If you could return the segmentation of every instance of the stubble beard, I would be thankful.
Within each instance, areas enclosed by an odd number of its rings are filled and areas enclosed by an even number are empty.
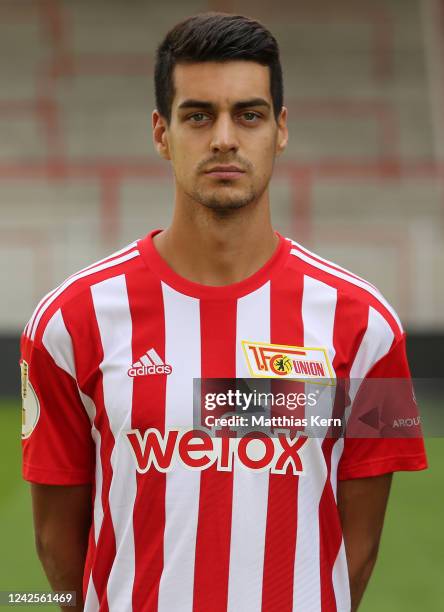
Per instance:
[[[197,188],[192,191],[189,195],[195,201],[218,216],[223,217],[229,216],[259,200],[261,193],[251,185],[240,193],[229,193],[230,189],[231,180],[226,180],[220,179],[219,185],[212,190],[208,189],[204,190]]]
[[[203,193],[198,189],[193,195],[193,198],[200,204],[209,209],[220,214],[227,214],[247,206],[257,199],[257,195],[253,188],[250,188],[245,194],[231,194]]]

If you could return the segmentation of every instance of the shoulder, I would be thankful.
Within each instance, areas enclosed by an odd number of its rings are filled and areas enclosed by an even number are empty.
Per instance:
[[[391,353],[395,346],[404,346],[405,335],[401,322],[395,310],[375,286],[356,274],[308,250],[294,241],[290,241],[290,264],[297,273],[303,275],[303,302],[306,298],[305,292],[309,292],[309,309],[322,314],[323,305],[333,312],[335,341],[347,357],[345,361],[350,369],[350,375],[356,378],[364,376],[378,361]]]
[[[368,328],[378,335],[386,329],[388,334],[397,338],[402,336],[404,332],[400,318],[393,307],[373,284],[349,270],[307,249],[295,241],[288,239],[291,244],[290,254],[294,261],[295,266],[307,277],[318,281],[320,287],[324,284],[334,289],[344,305],[346,302],[351,315],[354,308],[359,307],[368,313]]]
[[[63,318],[61,314],[66,307],[73,304],[77,307],[82,308],[82,304],[86,304],[90,298],[91,289],[97,284],[107,279],[125,274],[137,265],[140,258],[140,254],[138,246],[139,241],[136,241],[96,262],[91,264],[68,277],[59,285],[43,297],[37,305],[22,334],[22,342],[30,342],[36,346],[41,345],[43,334],[57,336],[57,330],[61,330]]]
[[[365,279],[342,267],[310,251],[294,241],[289,240],[291,244],[290,251],[290,261],[298,271],[304,275],[304,287],[317,288],[319,301],[324,293],[331,299],[333,293],[336,307],[335,322],[340,319],[340,328],[348,336],[353,337],[353,352],[350,375],[356,377],[363,376],[382,358],[392,354],[396,347],[403,347],[405,343],[405,334],[400,320],[395,310],[376,287]],[[325,292],[321,289],[325,286],[329,289]]]

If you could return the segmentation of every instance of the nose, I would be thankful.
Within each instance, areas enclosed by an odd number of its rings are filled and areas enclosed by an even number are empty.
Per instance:
[[[236,130],[233,120],[229,115],[223,115],[221,114],[214,123],[211,144],[211,149],[213,153],[220,152],[237,151],[239,147]]]

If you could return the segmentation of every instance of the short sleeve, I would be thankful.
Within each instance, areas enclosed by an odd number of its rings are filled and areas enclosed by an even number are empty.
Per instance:
[[[398,471],[422,470],[427,468],[427,460],[421,432],[409,437],[396,436],[396,429],[391,430],[380,437],[362,437],[356,433],[357,429],[352,425],[352,429],[355,435],[345,437],[343,451],[338,467],[338,479],[342,480],[375,476]],[[390,351],[376,363],[368,373],[363,382],[367,382],[370,389],[383,389],[384,397],[381,403],[402,402],[401,410],[408,410],[409,418],[413,424],[418,416],[416,403],[411,393],[412,387],[406,352],[405,333],[393,343]],[[364,412],[368,417],[367,423],[376,427],[371,421],[379,416],[372,414],[372,409],[375,414],[377,406],[367,405]],[[406,389],[410,389],[410,402],[405,402],[400,398]],[[366,393],[365,398],[366,402],[373,401],[381,401],[381,397],[372,397],[372,393]],[[392,407],[386,406],[391,414],[395,414],[397,408],[392,403]],[[350,419],[356,418],[355,407],[352,407]],[[388,379],[387,384],[381,383],[381,379]]]
[[[93,479],[94,457],[94,444],[91,434],[91,424],[80,397],[76,381],[66,370],[55,362],[54,358],[43,344],[37,345],[25,336],[22,336],[20,362],[22,377],[22,472],[24,479],[35,483],[59,485],[70,485],[91,483]]]

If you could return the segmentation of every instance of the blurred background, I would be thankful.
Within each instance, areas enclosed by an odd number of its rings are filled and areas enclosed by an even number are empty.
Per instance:
[[[200,11],[217,10],[246,14],[264,22],[278,39],[281,49],[290,131],[289,149],[277,164],[272,190],[272,211],[275,228],[325,257],[333,260],[374,283],[397,310],[409,334],[408,351],[414,377],[443,378],[444,338],[444,0],[284,0],[181,0],[162,2],[143,0],[0,0],[0,323],[0,529],[4,552],[0,557],[0,590],[48,588],[34,553],[28,485],[20,481],[18,337],[39,299],[68,275],[156,228],[168,225],[174,199],[169,165],[158,158],[151,141],[150,120],[154,105],[153,66],[155,48],[166,31],[179,20]],[[444,460],[442,438],[426,440],[431,469],[424,473],[395,475],[378,564],[362,606],[363,612],[432,611],[444,609],[443,565],[442,561],[444,481],[440,466]]]

